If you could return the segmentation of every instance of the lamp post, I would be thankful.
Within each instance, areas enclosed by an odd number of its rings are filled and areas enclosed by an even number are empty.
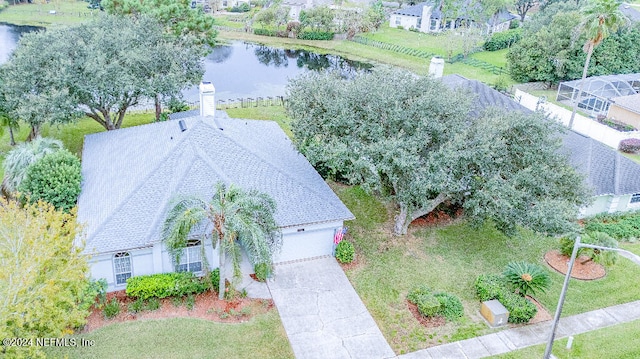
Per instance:
[[[557,327],[559,321],[567,291],[572,269],[579,249],[582,248],[590,248],[602,250],[611,250],[620,252],[622,256],[631,260],[636,264],[640,265],[640,257],[631,252],[622,249],[586,244],[581,243],[581,239],[579,235],[575,242],[570,261],[568,266],[567,271],[553,321],[552,327],[543,358],[545,359],[549,359],[550,357],[556,333]]]

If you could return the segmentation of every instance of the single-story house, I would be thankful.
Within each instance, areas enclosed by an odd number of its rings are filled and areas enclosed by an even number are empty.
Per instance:
[[[640,164],[624,156],[617,151],[595,140],[568,129],[562,136],[563,148],[573,166],[585,175],[587,185],[593,189],[594,201],[590,206],[581,210],[581,216],[585,217],[601,213],[609,213],[633,210],[640,210]],[[474,108],[470,116],[477,116],[483,109],[494,106],[513,111],[531,112],[530,110],[508,97],[478,81],[470,80],[458,75],[448,75],[441,78],[444,84],[453,88],[462,88],[476,95]]]
[[[610,98],[610,105],[607,113],[607,117],[632,126],[637,129],[640,129],[640,94],[639,94]]]
[[[82,158],[82,189],[78,203],[78,219],[85,227],[85,252],[92,255],[90,265],[92,278],[106,278],[109,291],[124,289],[128,277],[186,269],[200,274],[207,262],[212,269],[219,266],[217,251],[213,249],[210,235],[200,242],[201,233],[194,233],[194,237],[179,263],[174,263],[160,239],[160,231],[173,199],[179,196],[198,196],[206,200],[211,198],[216,182],[232,183],[246,189],[255,189],[270,195],[277,204],[276,220],[283,236],[283,248],[274,259],[276,263],[332,254],[334,234],[343,227],[343,221],[355,218],[305,158],[294,147],[287,136],[275,122],[228,118],[225,113],[215,110],[213,84],[203,82],[200,86],[201,110],[174,114],[172,120],[85,136]]]
[[[455,29],[470,19],[464,16],[460,16],[454,19],[445,15],[440,9],[438,3],[430,1],[421,3],[394,11],[390,16],[390,21],[389,25],[394,28],[401,27],[405,29],[416,29],[421,32],[439,32],[449,29]],[[488,33],[500,32],[509,29],[511,21],[518,17],[505,10],[501,10],[484,24],[485,31]]]

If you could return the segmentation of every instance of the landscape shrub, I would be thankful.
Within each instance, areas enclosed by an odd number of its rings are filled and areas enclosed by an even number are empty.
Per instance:
[[[498,299],[503,306],[509,311],[509,315],[508,322],[513,323],[528,323],[537,313],[537,308],[534,303],[533,303],[526,298],[512,292],[505,288],[505,290],[500,293]]]
[[[55,152],[46,155],[32,164],[27,168],[25,178],[20,184],[19,191],[27,195],[30,202],[34,203],[41,199],[53,205],[57,209],[67,212],[76,205],[77,200],[80,193],[81,173],[80,159],[64,148]]]
[[[157,310],[160,308],[160,303],[158,299],[156,298],[149,298],[145,303],[144,307],[142,307],[146,310],[152,311]]]
[[[211,287],[215,292],[219,292],[220,268],[217,268],[210,272],[210,277]]]
[[[440,309],[441,305],[440,300],[434,296],[430,288],[425,286],[421,286],[414,289],[408,293],[407,298],[410,302],[416,305],[420,314],[426,317],[431,317],[437,315]]]
[[[492,275],[483,274],[478,277],[475,282],[476,293],[478,297],[482,302],[498,298],[500,292],[504,290],[506,286],[506,282],[504,278],[500,275],[490,274]]]
[[[503,276],[516,290],[520,295],[524,296],[537,293],[543,293],[547,291],[551,284],[551,279],[548,272],[542,267],[536,264],[525,262],[510,262],[506,267]]]
[[[354,260],[355,250],[353,244],[347,241],[343,240],[336,247],[335,256],[338,261],[342,263],[350,263]]]
[[[165,298],[171,296],[182,296],[195,293],[201,293],[207,290],[211,286],[207,282],[198,278],[192,272],[174,272],[132,277],[127,280],[126,294],[131,297],[138,298],[145,300],[153,297],[158,298]]]
[[[106,302],[106,292],[108,285],[106,279],[102,278],[98,280],[92,279],[88,282],[86,287],[83,292],[79,307],[84,310],[89,310],[94,304],[96,308],[101,308]]]
[[[489,275],[483,274],[478,277],[475,282],[476,292],[481,301],[498,300],[509,312],[508,322],[513,323],[526,323],[537,314],[537,307],[532,302],[521,296],[515,293],[509,288],[506,278],[500,275]]]
[[[332,40],[334,35],[334,33],[332,32],[318,31],[302,31],[298,36],[299,39],[306,40]]]
[[[464,315],[464,308],[459,298],[451,294],[444,292],[440,292],[432,295],[440,302],[440,308],[437,314],[444,316],[447,320],[452,321],[456,320]]]
[[[502,32],[494,33],[490,39],[483,44],[483,49],[487,51],[495,51],[511,47],[514,44],[520,40],[522,35],[522,31],[519,27],[515,29],[511,29]]]
[[[138,299],[128,304],[128,311],[132,313],[138,313],[142,311],[144,307],[144,301],[142,298],[138,298]]]
[[[254,266],[254,271],[257,279],[262,282],[265,282],[271,271],[270,269],[270,265],[267,263],[259,263]]]
[[[228,11],[236,13],[241,13],[250,11],[250,7],[249,4],[243,2],[243,3],[240,4],[236,6],[234,6]]]
[[[106,318],[110,319],[116,316],[120,313],[120,304],[116,298],[112,298],[111,300],[106,303],[103,309],[103,313]]]
[[[268,29],[254,28],[253,32],[257,35],[268,36],[270,36],[275,37],[277,33],[275,30]]]
[[[586,232],[602,232],[607,234],[617,241],[632,241],[640,239],[640,211],[633,211],[635,212],[630,212],[614,214],[607,214],[599,215],[584,220],[584,228]]]
[[[626,153],[635,153],[640,152],[640,139],[634,138],[628,138],[630,139],[625,139],[620,141],[619,146],[619,150]]]
[[[167,107],[170,113],[174,113],[188,111],[189,109],[189,105],[183,100],[179,98],[172,97],[167,103]]]

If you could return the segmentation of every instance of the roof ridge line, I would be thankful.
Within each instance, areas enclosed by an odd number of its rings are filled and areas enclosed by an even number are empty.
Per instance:
[[[223,136],[258,159],[262,162],[267,164],[276,171],[288,179],[295,184],[300,184],[304,188],[310,192],[313,193],[320,198],[324,198],[321,194],[314,189],[301,182],[295,181],[293,179],[289,174],[281,170],[278,166],[274,165],[271,161],[264,158],[248,148],[223,133]],[[267,120],[251,120],[254,121],[262,121],[266,123],[270,123],[275,124],[285,137],[285,138],[293,148],[293,149],[297,154],[298,156],[302,156],[306,162],[310,165],[315,172],[323,181],[327,186],[326,182],[322,178],[308,161],[305,156],[298,151],[290,140],[275,121]],[[236,121],[244,120],[248,120],[250,119],[229,118]],[[330,191],[337,197],[332,190]]]
[[[146,180],[152,176],[155,172],[164,162],[168,158],[175,152],[170,149],[162,159],[158,161],[158,165],[151,169],[147,175],[129,192],[127,196],[124,196],[122,200],[113,210],[98,226],[96,226],[91,237],[92,238],[87,238],[86,243],[91,242],[96,233],[100,233],[102,229],[113,217],[130,198],[131,193],[134,193],[146,184]],[[186,140],[190,136],[184,136],[181,140],[176,142],[174,148],[176,147]]]

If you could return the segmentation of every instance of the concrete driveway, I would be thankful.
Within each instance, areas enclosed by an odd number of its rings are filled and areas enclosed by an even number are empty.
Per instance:
[[[318,259],[277,265],[274,278],[267,283],[282,321],[295,355],[297,359],[318,358],[394,358],[395,355],[371,316],[351,285],[338,263],[331,257],[323,257]]]

